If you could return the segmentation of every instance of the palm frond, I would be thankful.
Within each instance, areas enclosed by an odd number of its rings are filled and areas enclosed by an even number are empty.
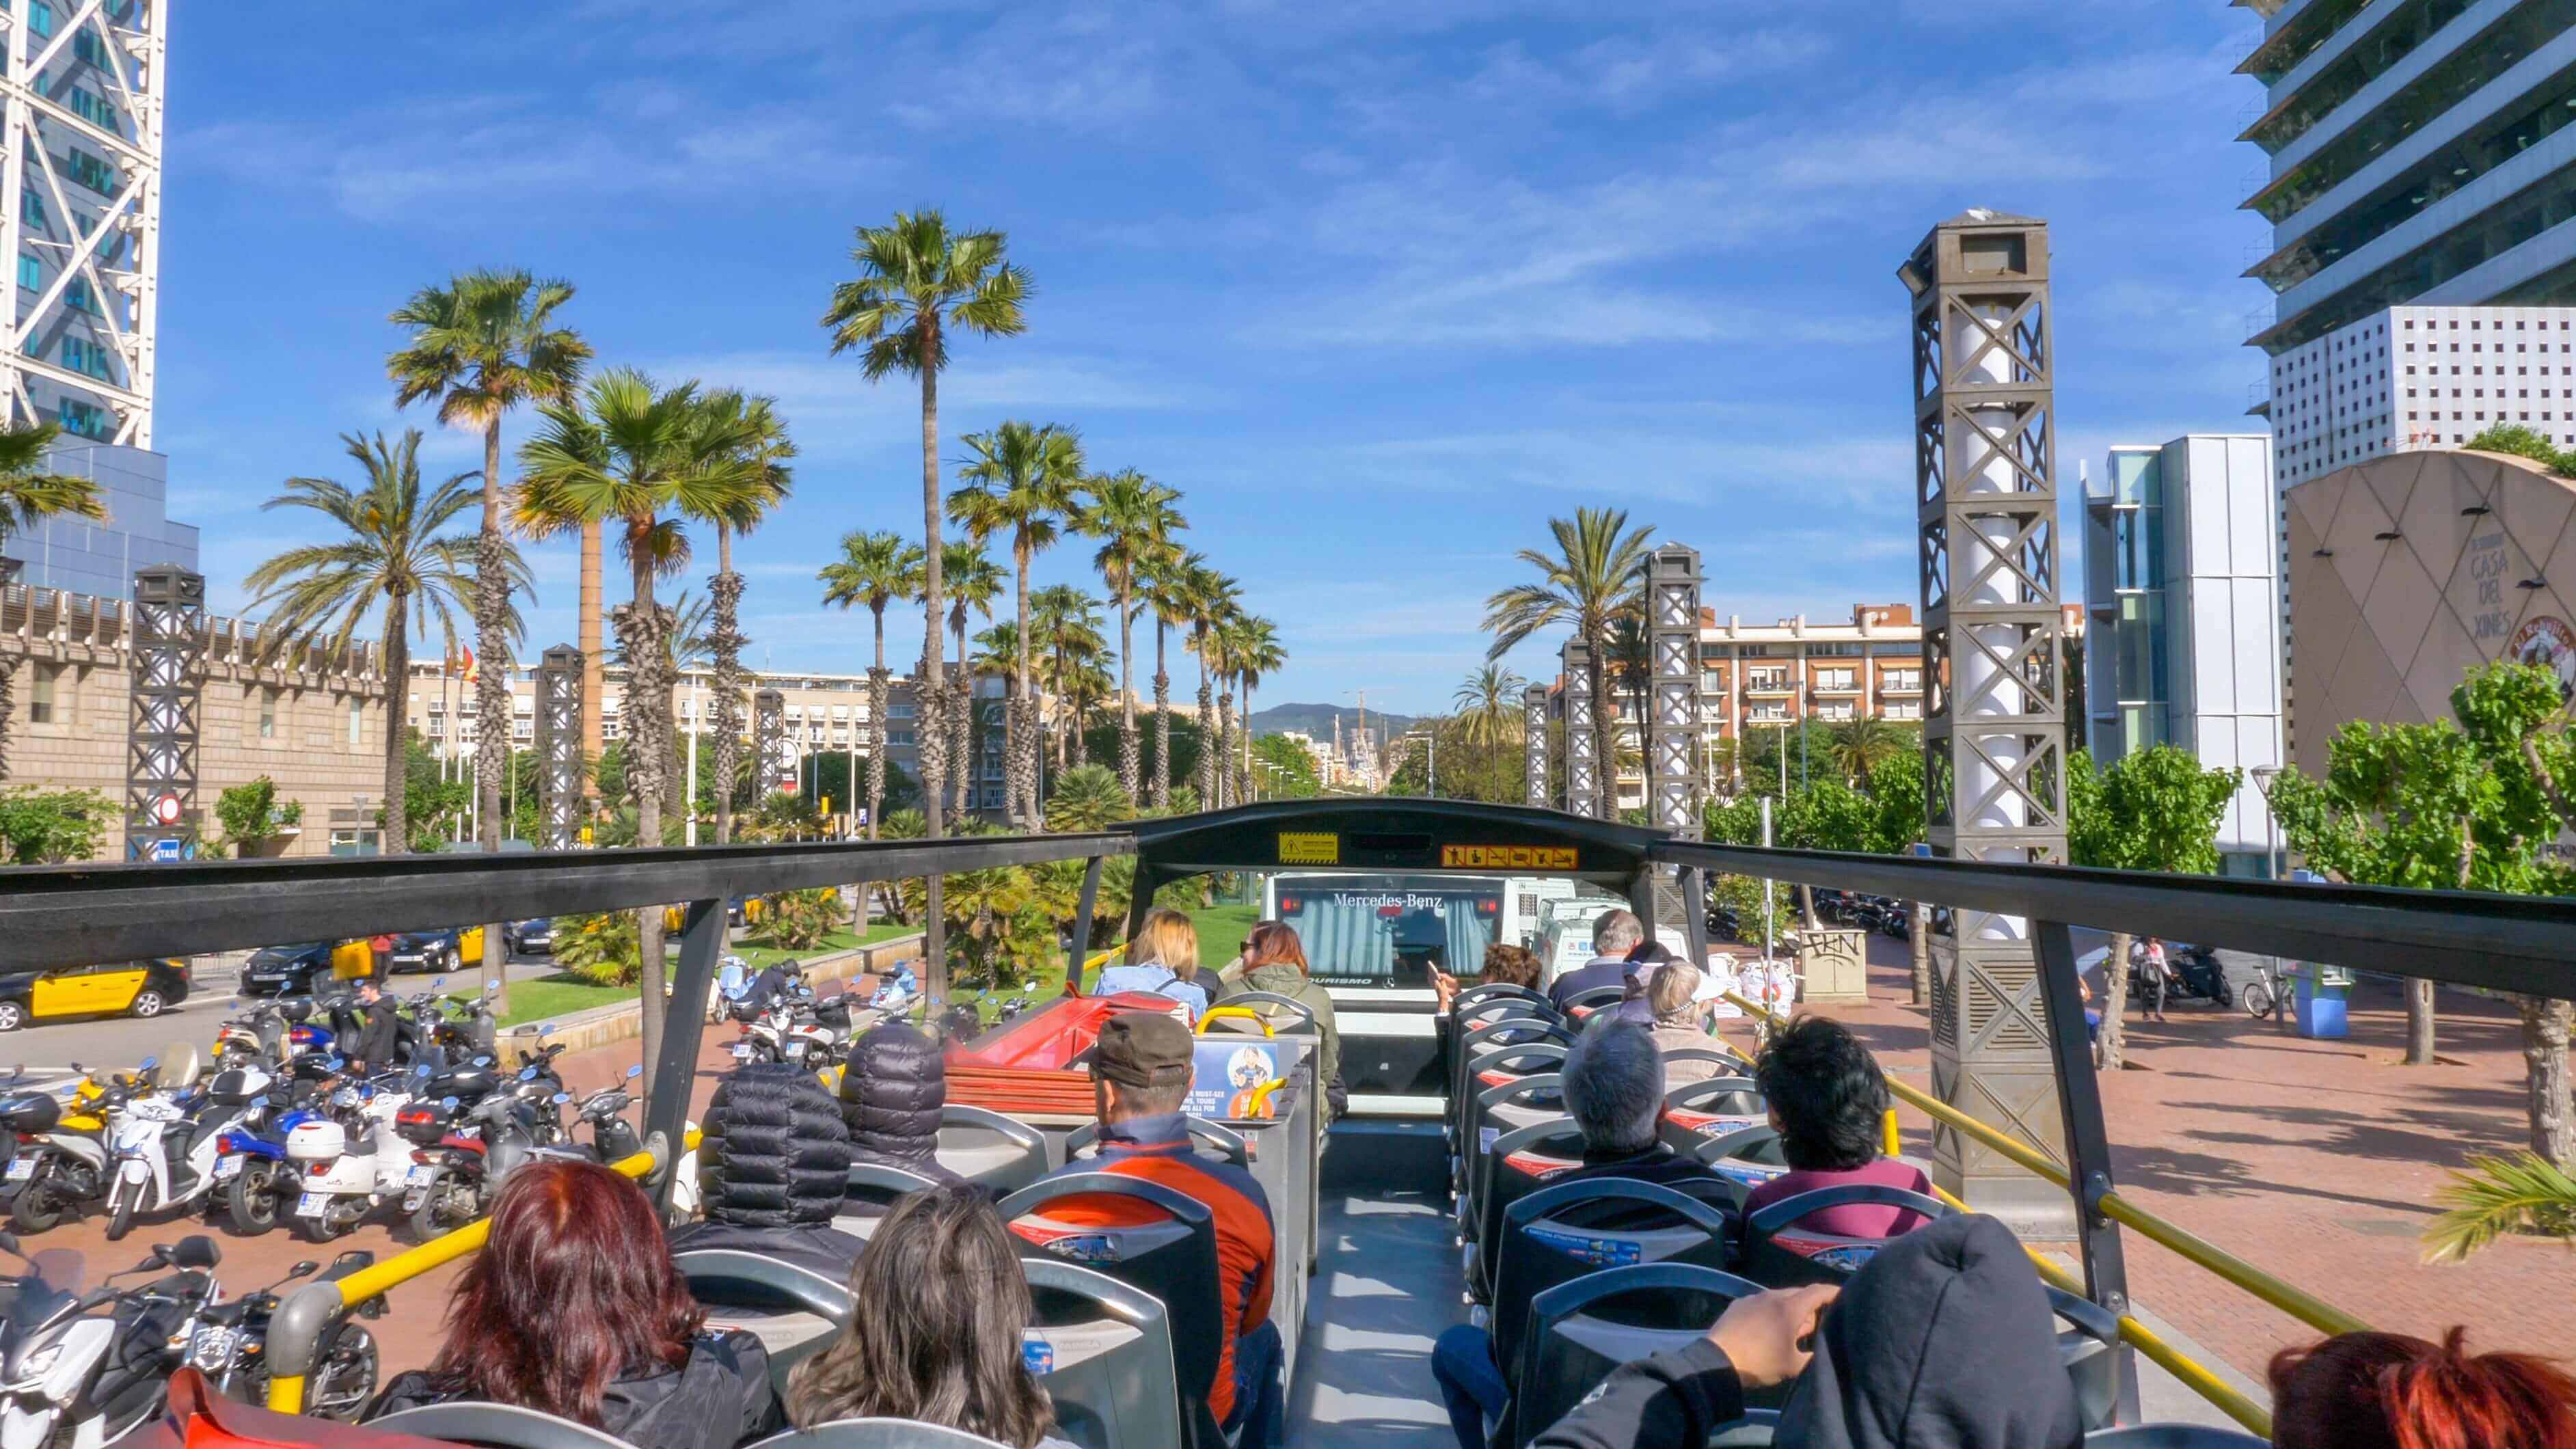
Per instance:
[[[2450,1180],[2435,1192],[2435,1201],[2447,1209],[2429,1223],[2423,1235],[2426,1262],[2460,1261],[2509,1232],[2558,1237],[2576,1247],[2576,1179],[2533,1152],[2513,1156],[2481,1155],[2450,1174]]]

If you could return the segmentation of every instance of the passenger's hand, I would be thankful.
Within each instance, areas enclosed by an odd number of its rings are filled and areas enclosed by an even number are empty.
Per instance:
[[[1793,1289],[1770,1290],[1732,1302],[1706,1336],[1725,1353],[1745,1388],[1758,1389],[1789,1381],[1803,1372],[1814,1353],[1812,1341],[1824,1309],[1840,1294],[1837,1285],[1812,1285]]]
[[[1433,986],[1437,999],[1436,1010],[1441,1013],[1447,1013],[1458,991],[1458,984],[1455,977],[1435,966],[1430,968]]]

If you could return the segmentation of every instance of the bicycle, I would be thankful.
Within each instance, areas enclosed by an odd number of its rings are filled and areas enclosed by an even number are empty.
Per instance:
[[[2240,993],[2241,1001],[2250,1016],[2257,1020],[2274,1015],[2279,1024],[2286,1024],[2291,993],[2288,977],[2278,957],[2266,956],[2257,960],[2257,979],[2245,984]]]

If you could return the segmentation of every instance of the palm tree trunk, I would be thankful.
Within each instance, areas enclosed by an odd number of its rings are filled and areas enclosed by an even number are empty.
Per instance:
[[[511,744],[513,714],[510,690],[509,585],[502,528],[500,421],[496,413],[485,425],[482,518],[476,550],[475,622],[476,626],[478,741],[473,758],[479,817],[478,843],[484,851],[498,853],[502,838],[502,772]],[[484,924],[483,973],[486,993],[497,1020],[507,1011],[506,951],[492,948],[505,937],[499,921]],[[401,720],[389,715],[388,733],[400,728]]]
[[[1616,737],[1609,701],[1605,658],[1607,643],[1605,632],[1595,628],[1586,635],[1588,684],[1592,701],[1595,765],[1594,813],[1597,819],[1611,820],[1617,817],[1617,768],[1615,751]]]
[[[869,676],[869,697],[871,746],[869,768],[867,837],[877,840],[883,812],[886,756],[888,745],[888,674],[885,664],[883,605],[874,607],[875,625],[874,661]]]
[[[925,516],[925,651],[921,701],[932,728],[922,732],[919,762],[922,769],[926,838],[937,840],[946,834],[940,796],[948,763],[944,750],[931,743],[946,694],[939,633],[942,602],[942,517],[938,451],[937,365],[943,351],[938,310],[926,309],[920,317],[922,475]],[[942,878],[935,873],[925,877],[926,922],[924,988],[933,1017],[947,1005],[949,977],[942,902]]]
[[[2407,982],[2406,1014],[2407,1030],[2407,1047],[2403,1064],[2413,1066],[2434,1064],[2436,1051],[2435,983],[2425,978],[2410,978]]]
[[[2116,1071],[2124,1067],[2124,1047],[2123,1020],[2131,973],[2130,952],[2134,937],[2129,933],[2115,933],[2110,937],[2109,952],[2105,959],[2103,998],[2097,1008],[2101,1017],[2097,1038],[2097,1059],[2101,1070]]]
[[[1925,1005],[1930,1001],[1930,956],[1929,905],[1915,900],[1908,905],[1908,932],[1911,996],[1912,1004]]]
[[[1123,588],[1118,592],[1117,605],[1121,622],[1119,667],[1120,718],[1119,775],[1122,787],[1132,806],[1140,802],[1141,759],[1132,688],[1132,588]]]
[[[1024,537],[1015,543],[1015,691],[1007,714],[1012,726],[1006,741],[1006,771],[1011,799],[1010,821],[1017,829],[1034,830],[1036,783],[1041,748],[1035,729],[1037,712],[1032,691],[1030,660],[1031,628],[1029,597],[1030,549]]]
[[[1171,750],[1169,699],[1170,678],[1166,666],[1167,629],[1158,615],[1155,631],[1157,654],[1153,684],[1156,714],[1157,744],[1156,771],[1152,802],[1155,809],[1168,809],[1170,804]]]
[[[388,597],[382,655],[385,670],[386,728],[384,779],[385,791],[385,854],[408,853],[407,770],[408,620],[407,595],[396,593]]]
[[[582,762],[582,793],[587,799],[596,797],[596,783],[590,772],[604,750],[603,524],[595,521],[583,525],[580,532],[576,642],[582,656],[582,693],[580,719]]]
[[[650,523],[629,522],[634,601],[617,612],[616,622],[631,674],[625,709],[628,736],[624,752],[638,812],[638,847],[650,849],[662,843],[663,770],[667,736],[662,724],[669,714],[668,659],[664,638],[668,619],[654,598],[650,551],[642,537]],[[654,1070],[666,1021],[664,906],[655,902],[638,910],[640,959],[641,1051],[649,1073]],[[647,1099],[658,1086],[648,1075],[645,1084]]]
[[[968,817],[978,761],[974,747],[976,673],[967,665],[966,620],[962,607],[952,618],[957,647],[957,681],[949,696],[946,726],[950,732],[950,746],[954,777],[953,813],[961,823]]]
[[[1220,737],[1222,744],[1218,759],[1218,804],[1220,808],[1240,799],[1235,759],[1235,727],[1233,709],[1234,695],[1230,687],[1221,691],[1218,700]]]
[[[715,734],[713,766],[716,783],[715,838],[718,844],[731,843],[733,836],[733,784],[739,769],[742,744],[741,701],[744,693],[739,626],[739,603],[745,581],[731,568],[731,530],[718,526],[720,570],[710,585],[713,625],[709,641],[713,653]],[[686,807],[694,813],[696,801],[690,800]]]
[[[9,734],[14,708],[14,684],[18,661],[18,654],[13,649],[5,654],[0,654],[0,781],[8,777]]]
[[[1216,768],[1219,758],[1213,703],[1213,681],[1207,658],[1207,636],[1203,630],[1200,634],[1200,679],[1197,702],[1197,718],[1199,741],[1194,778],[1199,808],[1203,810],[1215,808],[1216,790]]]
[[[2571,1016],[2576,1010],[2568,1001],[2525,996],[2516,998],[2523,1025],[2529,1099],[2530,1149],[2562,1171],[2576,1168],[2576,1120],[2571,1119],[2570,1056]]]

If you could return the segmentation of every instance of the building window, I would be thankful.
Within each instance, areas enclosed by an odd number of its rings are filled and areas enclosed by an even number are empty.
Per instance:
[[[73,51],[78,60],[102,68],[108,68],[110,64],[107,49],[92,29],[85,27],[74,35]]]
[[[48,0],[32,0],[28,13],[29,28],[36,37],[51,37],[55,26],[55,17]]]
[[[38,662],[34,667],[29,716],[32,724],[50,724],[67,722],[58,696],[59,682],[66,666]]]
[[[65,337],[62,349],[62,362],[69,369],[106,381],[114,381],[114,373],[109,360],[109,349],[103,344],[78,337]]]
[[[37,258],[22,254],[18,264],[18,281],[21,288],[40,291],[44,283],[43,265]]]
[[[122,134],[119,116],[113,105],[84,88],[74,86],[71,91],[71,104],[75,114],[110,133]]]
[[[89,189],[105,195],[113,193],[117,188],[118,179],[114,169],[108,162],[77,147],[67,147],[66,171],[70,178]]]
[[[364,740],[364,707],[362,699],[352,698],[347,701],[347,743],[353,748],[361,746]]]
[[[114,428],[106,410],[92,404],[66,398],[59,401],[58,420],[64,431],[99,441],[112,439]]]
[[[46,225],[45,211],[41,197],[32,190],[24,190],[22,194],[21,216],[24,223],[41,229]]]
[[[277,731],[277,715],[280,696],[278,690],[264,687],[260,692],[258,704],[258,737],[265,740],[275,738]],[[432,720],[434,734],[438,721]]]
[[[98,314],[100,310],[95,303],[86,280],[82,278],[75,278],[68,282],[60,298],[65,307],[94,315]]]

